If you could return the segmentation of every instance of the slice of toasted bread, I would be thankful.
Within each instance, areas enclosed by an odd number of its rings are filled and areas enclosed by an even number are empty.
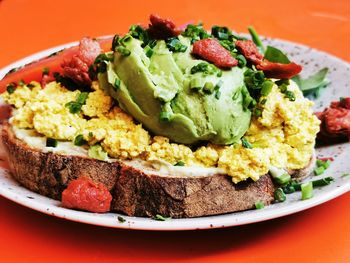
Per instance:
[[[143,170],[142,165],[134,165],[130,162],[124,161],[106,162],[82,156],[68,155],[41,151],[16,138],[10,124],[5,123],[2,128],[1,135],[8,158],[11,173],[16,180],[28,189],[49,197],[60,200],[62,191],[68,186],[69,182],[81,176],[86,176],[97,182],[105,184],[113,196],[111,210],[133,216],[146,216],[153,217],[159,214],[175,218],[207,216],[245,210],[254,208],[257,201],[262,202],[266,205],[272,202],[275,188],[269,175],[265,175],[255,182],[251,180],[234,184],[229,176],[220,174],[198,176],[190,175],[163,175],[148,168]],[[305,174],[310,172],[312,165],[312,160],[307,168],[301,169]]]

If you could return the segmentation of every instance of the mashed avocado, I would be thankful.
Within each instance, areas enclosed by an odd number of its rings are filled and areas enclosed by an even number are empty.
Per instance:
[[[107,69],[105,73],[99,74],[99,80],[102,87],[119,102],[120,107],[130,114],[150,131],[157,135],[165,136],[177,143],[191,144],[201,141],[209,141],[216,144],[231,144],[238,141],[248,129],[251,117],[251,112],[243,107],[243,94],[245,90],[244,79],[244,69],[237,67],[225,70],[219,69],[205,61],[194,58],[191,54],[191,45],[189,39],[181,36],[178,39],[183,46],[187,47],[185,52],[171,52],[164,40],[157,40],[151,54],[142,45],[142,41],[129,36],[123,45],[130,53],[114,52],[114,60],[107,63]]]

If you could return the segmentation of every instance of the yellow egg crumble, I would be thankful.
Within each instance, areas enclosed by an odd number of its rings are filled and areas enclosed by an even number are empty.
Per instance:
[[[218,167],[231,176],[234,183],[249,179],[258,180],[260,176],[266,174],[272,165],[280,168],[299,169],[304,167],[308,164],[313,151],[316,135],[319,129],[319,120],[314,116],[311,108],[313,103],[304,97],[294,82],[289,85],[288,89],[294,92],[297,100],[291,101],[282,94],[276,85],[266,98],[266,103],[262,106],[262,115],[258,118],[253,117],[249,129],[245,135],[245,139],[253,145],[252,149],[246,148],[239,144],[224,146],[209,144],[194,150],[185,145],[169,142],[168,138],[157,136],[152,137],[140,124],[135,123],[131,116],[124,112],[114,104],[114,100],[100,89],[97,82],[92,84],[93,91],[89,93],[84,105],[81,106],[81,111],[77,113],[71,113],[66,104],[76,100],[81,91],[69,91],[56,82],[51,82],[43,90],[37,82],[31,89],[27,86],[18,86],[12,94],[6,92],[2,94],[3,99],[16,108],[11,119],[11,123],[19,128],[34,129],[44,136],[59,140],[72,141],[81,134],[90,146],[99,142],[110,157],[124,159],[139,158],[145,160],[161,160],[166,161],[173,165],[179,162],[184,162],[186,166]]]

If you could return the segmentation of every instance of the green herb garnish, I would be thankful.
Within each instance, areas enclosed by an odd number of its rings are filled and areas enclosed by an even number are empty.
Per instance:
[[[245,138],[243,137],[241,138],[242,146],[245,148],[252,149],[253,148],[252,144]]]
[[[175,52],[185,52],[187,50],[187,46],[182,44],[180,40],[176,37],[174,37],[166,40],[166,45],[169,49],[170,51]]]
[[[124,217],[120,216],[117,217],[118,221],[118,222],[122,223],[126,222],[126,219]]]
[[[170,220],[171,218],[172,217],[167,217],[157,214],[154,218],[155,220],[162,221]]]
[[[304,200],[309,199],[313,197],[313,182],[309,182],[301,184],[301,189],[302,195],[301,199]]]
[[[10,94],[14,93],[14,92],[16,88],[16,84],[14,83],[9,83],[6,87],[7,92]]]
[[[126,57],[130,55],[131,54],[130,49],[129,51],[126,47],[122,46],[118,46],[116,49],[116,52],[119,52],[121,55]]]
[[[186,28],[182,35],[186,37],[191,38],[191,43],[194,43],[195,41],[211,37],[203,27],[202,24],[194,25],[192,24],[188,24]]]
[[[263,209],[265,207],[263,202],[259,201],[255,203],[255,208],[258,209]]]
[[[83,92],[79,93],[76,99],[76,101],[72,101],[65,104],[66,107],[69,108],[70,113],[75,114],[75,113],[79,113],[81,111],[81,107],[85,104],[86,100],[88,97],[88,92]]]
[[[84,138],[82,134],[78,135],[77,135],[74,140],[74,145],[79,146],[81,146],[87,143],[87,142]]]
[[[185,162],[183,161],[179,161],[173,166],[185,166]]]
[[[213,65],[206,62],[201,62],[191,68],[191,74],[196,74],[194,73],[202,72],[204,76],[205,75],[212,75],[218,73],[219,69]]]
[[[58,143],[56,139],[51,138],[47,138],[46,141],[46,147],[57,147]]]
[[[276,48],[271,46],[267,46],[264,56],[264,58],[272,62],[284,64],[289,64],[290,62],[290,61],[286,55],[280,50]]]
[[[274,195],[275,201],[280,202],[284,202],[286,200],[286,196],[282,188],[277,188],[274,193]]]

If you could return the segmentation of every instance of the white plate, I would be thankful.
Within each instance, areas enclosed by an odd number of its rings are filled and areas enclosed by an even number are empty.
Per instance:
[[[223,215],[186,219],[172,219],[165,221],[158,221],[147,218],[129,217],[115,213],[97,214],[66,209],[61,207],[58,201],[39,195],[24,188],[11,178],[7,170],[0,168],[0,195],[20,204],[41,212],[58,217],[85,223],[117,228],[152,230],[180,230],[203,229],[234,226],[252,223],[271,219],[287,215],[313,207],[332,199],[350,190],[350,176],[341,176],[350,172],[350,163],[345,153],[350,153],[350,143],[343,144],[317,149],[318,156],[330,156],[337,157],[328,170],[316,179],[328,176],[334,176],[335,182],[328,186],[316,189],[312,199],[302,201],[300,192],[287,195],[287,202],[274,204],[263,209],[232,213]],[[292,60],[305,66],[302,74],[306,76],[326,66],[330,69],[329,77],[331,84],[324,92],[321,97],[316,103],[315,109],[322,109],[332,101],[342,96],[350,96],[350,65],[346,62],[323,52],[298,44],[280,40],[265,39],[264,41],[284,50]],[[70,46],[77,43],[71,43],[66,45],[55,47],[22,59],[8,66],[0,71],[0,79],[9,70],[50,54],[65,47]],[[118,216],[122,216],[127,221],[123,223],[118,221]]]

